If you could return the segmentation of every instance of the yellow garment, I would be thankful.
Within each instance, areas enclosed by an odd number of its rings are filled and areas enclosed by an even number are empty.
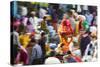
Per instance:
[[[75,34],[77,35],[79,32],[79,21],[76,21],[75,24]]]
[[[58,33],[60,38],[60,43],[62,43],[63,44],[62,49],[63,52],[67,52],[69,49],[69,45],[71,41],[72,43],[72,37],[71,39],[68,43],[68,39],[67,34],[64,34],[64,36],[61,35],[62,32],[66,32],[68,30],[64,29],[64,28],[62,24],[61,24],[58,29]]]
[[[30,39],[28,34],[23,34],[25,35],[20,35],[19,38],[19,40],[21,44],[25,49],[29,43]]]
[[[44,21],[42,21],[41,24],[41,29],[47,33],[49,32],[47,28],[46,22]]]

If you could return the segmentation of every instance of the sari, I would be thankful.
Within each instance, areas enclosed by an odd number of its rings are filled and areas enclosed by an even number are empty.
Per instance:
[[[69,20],[68,19],[64,19],[64,21],[63,19],[58,29],[58,33],[60,38],[60,42],[61,44],[60,45],[62,49],[62,50],[65,54],[69,49],[69,46],[73,39],[71,35],[73,34],[73,30]],[[68,38],[70,38],[70,41],[68,41]]]

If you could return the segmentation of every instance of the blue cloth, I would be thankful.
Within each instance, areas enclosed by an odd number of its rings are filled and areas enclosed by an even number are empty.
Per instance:
[[[67,62],[71,63],[72,62],[76,62],[76,60],[72,58],[69,58],[68,57]]]
[[[35,44],[37,45],[33,46],[32,51],[31,59],[30,60],[31,65],[34,59],[38,59],[42,58],[42,50],[40,46],[41,45]]]

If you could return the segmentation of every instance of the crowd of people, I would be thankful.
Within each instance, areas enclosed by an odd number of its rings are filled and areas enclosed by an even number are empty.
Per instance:
[[[86,13],[84,15],[78,14],[78,12],[72,9],[68,10],[64,13],[62,15],[60,20],[58,17],[57,10],[50,7],[49,6],[46,10],[44,7],[40,8],[38,12],[34,11],[29,12],[30,16],[27,16],[27,14],[23,15],[24,14],[22,10],[22,16],[20,15],[22,17],[14,17],[10,19],[12,19],[11,24],[12,31],[11,34],[13,42],[11,46],[11,64],[17,64],[28,65],[47,64],[54,64],[63,63],[82,62],[88,62],[97,61],[97,29],[96,12],[91,13],[88,11],[86,11]],[[23,8],[24,10],[25,12],[25,8]]]

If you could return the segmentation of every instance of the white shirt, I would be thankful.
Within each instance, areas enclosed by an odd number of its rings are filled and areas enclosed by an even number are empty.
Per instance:
[[[61,63],[59,59],[55,57],[49,57],[45,60],[45,64],[57,64]]]
[[[36,17],[32,18],[34,17],[30,17],[29,20],[33,26],[34,29],[37,29],[39,23],[39,19]]]

